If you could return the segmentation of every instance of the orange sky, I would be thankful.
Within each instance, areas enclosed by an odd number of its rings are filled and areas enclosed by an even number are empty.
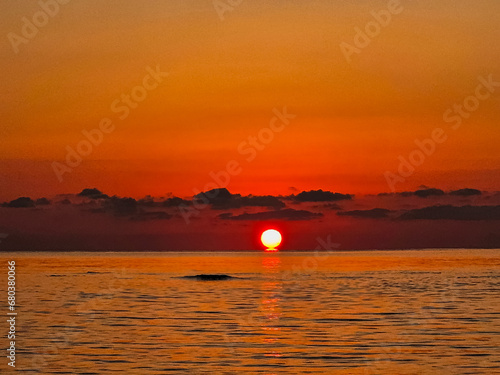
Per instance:
[[[94,186],[124,196],[160,195],[169,192],[188,197],[211,181],[209,172],[223,170],[230,159],[238,161],[243,171],[229,181],[231,191],[246,194],[288,194],[292,186],[300,190],[320,188],[348,193],[376,193],[390,190],[383,172],[397,172],[399,155],[406,157],[416,148],[414,140],[428,138],[436,127],[445,129],[449,138],[403,183],[396,185],[398,191],[413,189],[423,184],[448,189],[467,186],[488,190],[498,189],[500,157],[498,128],[500,88],[483,101],[457,131],[442,119],[446,110],[475,92],[480,77],[494,76],[500,83],[500,59],[498,18],[500,4],[497,0],[465,1],[401,1],[402,12],[395,15],[370,44],[348,62],[339,47],[341,42],[354,43],[355,27],[363,29],[373,18],[370,12],[387,9],[387,1],[277,1],[244,1],[220,18],[211,1],[151,1],[144,4],[129,0],[101,1],[96,0],[64,4],[34,38],[14,49],[8,37],[11,32],[21,35],[24,17],[31,19],[41,6],[35,2],[9,2],[0,16],[3,42],[0,46],[3,97],[0,106],[0,201],[26,195],[36,197],[71,192]],[[65,161],[67,145],[74,148],[84,138],[81,131],[97,128],[103,118],[111,118],[116,128],[59,182],[51,163]],[[238,149],[240,144],[269,125],[275,108],[284,109],[297,116],[250,162]],[[169,73],[123,121],[111,108],[112,103],[142,83],[149,67]]]

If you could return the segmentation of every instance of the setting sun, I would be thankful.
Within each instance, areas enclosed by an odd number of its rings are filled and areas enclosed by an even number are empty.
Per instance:
[[[276,249],[277,246],[279,246],[282,240],[282,237],[280,232],[274,229],[270,229],[265,231],[264,231],[261,236],[261,241],[264,246],[269,249]]]

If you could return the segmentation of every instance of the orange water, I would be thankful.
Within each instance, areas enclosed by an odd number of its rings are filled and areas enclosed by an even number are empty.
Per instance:
[[[7,260],[13,259],[17,262],[18,298],[17,371],[26,374],[419,374],[500,374],[500,250],[435,250],[426,251],[356,252],[330,255],[307,253],[264,253],[70,254],[0,254],[1,262],[7,270]],[[180,277],[203,273],[225,273],[239,278],[231,280],[201,281]],[[4,356],[0,373],[11,373]],[[8,311],[4,297],[0,305],[2,312]],[[2,347],[8,347],[6,334],[1,337]],[[0,290],[5,297],[6,282],[0,282]]]

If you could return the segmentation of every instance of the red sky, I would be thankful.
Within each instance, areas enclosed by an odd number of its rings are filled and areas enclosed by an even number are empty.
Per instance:
[[[211,1],[152,1],[144,4],[129,0],[90,1],[59,5],[41,26],[26,26],[42,10],[37,2],[9,2],[0,16],[3,42],[0,46],[3,97],[0,103],[0,201],[10,201],[21,196],[37,198],[77,192],[92,186],[114,196],[140,198],[146,195],[188,197],[211,186],[211,172],[223,171],[232,160],[238,163],[238,172],[231,177],[227,186],[232,193],[262,195],[288,195],[295,192],[319,189],[358,195],[395,191],[413,191],[424,185],[449,191],[469,187],[491,192],[499,190],[500,154],[498,124],[500,117],[500,59],[498,17],[500,5],[497,0],[402,2],[392,14],[388,13],[388,1],[246,1],[221,14]],[[436,129],[441,129],[446,140],[435,144],[409,175],[390,185],[387,180],[387,171],[397,177],[402,158],[409,161],[418,149],[416,142],[431,138]],[[94,132],[106,118],[111,123],[92,148],[85,150],[85,132]],[[359,44],[359,30],[369,30],[383,13],[387,20],[363,47]],[[69,148],[85,154],[72,166],[68,166],[67,156]],[[342,45],[354,46],[358,51],[346,57]],[[275,121],[276,112],[285,110],[291,117]],[[260,137],[259,145],[251,145],[251,137]],[[30,27],[37,29],[35,36],[25,34]]]

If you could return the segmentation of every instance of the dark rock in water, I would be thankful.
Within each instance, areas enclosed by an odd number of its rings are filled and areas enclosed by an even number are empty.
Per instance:
[[[224,280],[235,279],[232,276],[223,274],[198,274],[200,275],[190,276],[186,276],[182,278],[201,280],[204,281],[213,281]]]

